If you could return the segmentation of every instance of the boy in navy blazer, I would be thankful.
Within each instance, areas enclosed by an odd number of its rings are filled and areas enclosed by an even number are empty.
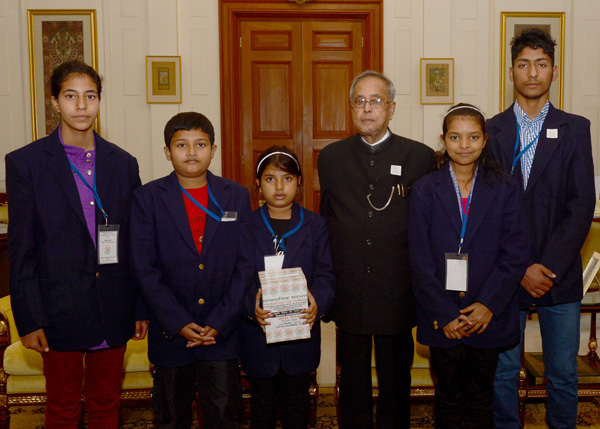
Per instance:
[[[237,329],[251,269],[240,254],[241,222],[251,212],[248,190],[232,181],[214,176],[208,168],[216,150],[213,126],[204,115],[192,111],[175,115],[165,126],[165,156],[173,164],[174,172],[163,178],[153,181],[138,189],[134,195],[131,236],[134,265],[142,294],[151,313],[149,325],[149,359],[156,367],[153,391],[153,399],[160,427],[190,427],[192,420],[191,404],[198,390],[205,428],[238,428],[237,416],[241,395],[238,364],[239,352]]]
[[[530,245],[529,266],[518,290],[519,305],[521,309],[521,333],[524,329],[528,308],[533,305],[537,307],[542,337],[543,353],[549,396],[546,419],[550,428],[575,427],[577,414],[577,357],[579,346],[580,308],[583,290],[580,251],[589,230],[595,205],[594,177],[589,120],[558,110],[549,101],[549,89],[559,72],[554,62],[554,40],[546,33],[535,28],[522,33],[511,41],[512,64],[510,75],[517,92],[517,100],[511,107],[489,120],[488,128],[490,148],[505,170],[513,174],[520,184],[531,237]],[[519,428],[517,383],[520,367],[521,344],[500,354],[494,389],[494,422],[497,428]]]

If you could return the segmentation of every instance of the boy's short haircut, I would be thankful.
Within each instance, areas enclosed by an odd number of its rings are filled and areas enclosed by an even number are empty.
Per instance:
[[[54,98],[58,99],[61,89],[63,83],[70,74],[83,74],[89,76],[96,85],[97,87],[98,99],[101,95],[102,85],[102,79],[96,71],[92,67],[81,61],[77,60],[73,60],[62,63],[52,71],[51,80],[51,94]]]
[[[197,112],[182,112],[172,117],[165,126],[164,133],[165,145],[169,148],[173,135],[180,130],[200,130],[208,135],[212,147],[213,146],[215,137],[214,128],[212,124],[208,118],[202,114]]]
[[[556,43],[549,33],[538,28],[531,28],[514,37],[511,41],[511,52],[512,64],[513,66],[518,55],[527,47],[528,47],[534,50],[541,48],[551,59],[552,66],[554,66],[555,52],[555,47]]]

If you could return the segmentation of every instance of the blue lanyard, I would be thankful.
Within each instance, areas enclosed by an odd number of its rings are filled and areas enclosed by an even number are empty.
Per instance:
[[[279,240],[273,230],[265,214],[265,203],[261,208],[261,212],[262,218],[266,226],[274,239],[278,240],[279,245],[281,249],[285,252],[286,248],[283,243],[284,239],[292,235],[299,230],[303,223],[304,217],[303,209],[301,206],[299,207],[300,211],[300,220],[298,224],[293,229],[282,235],[281,239]]]
[[[531,147],[538,139],[541,133],[543,126],[540,129],[540,130],[531,142],[521,151],[517,154],[519,146],[520,140],[520,131],[521,129],[519,124],[517,122],[517,133],[513,161],[511,171],[511,176],[513,175],[516,165],[518,161]]]
[[[458,253],[460,255],[462,248],[466,231],[466,227],[468,219],[468,215],[472,197],[472,194],[475,186],[478,169],[477,165],[472,181],[471,188],[467,201],[466,208],[467,209],[463,210],[462,201],[462,195],[461,195],[457,180],[451,165],[449,167],[454,187],[457,194],[457,197],[462,218],[462,225]]]
[[[193,203],[199,208],[218,222],[221,222],[221,217],[219,217],[210,211],[195,199],[194,199],[180,183],[180,187],[182,191],[192,203]],[[207,187],[208,193],[210,198],[220,211],[222,216],[225,214],[225,213],[220,206],[212,193],[207,181]]]
[[[96,182],[96,167],[95,165],[94,170],[93,187],[89,185],[85,178],[67,156],[67,159],[72,169],[79,177],[85,186],[87,186],[93,193],[97,206],[101,212],[104,218],[106,226],[108,223],[108,214],[104,211],[99,195],[97,191]]]

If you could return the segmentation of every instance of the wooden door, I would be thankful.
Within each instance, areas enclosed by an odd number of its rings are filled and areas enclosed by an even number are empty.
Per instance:
[[[362,23],[345,21],[333,22],[312,21],[304,22],[290,20],[282,22],[256,21],[244,21],[241,25],[241,71],[242,139],[243,162],[241,184],[251,187],[255,177],[254,167],[261,152],[274,144],[284,145],[295,151],[301,161],[304,179],[303,196],[305,208],[318,209],[319,195],[318,175],[316,170],[318,153],[326,144],[352,135],[352,123],[348,100],[348,90],[354,75],[362,70]]]
[[[317,211],[320,199],[317,165],[319,151],[328,144],[353,134],[348,92],[353,76],[366,69],[381,70],[381,5],[379,0],[349,0],[349,4],[342,5],[336,0],[334,9],[324,1],[320,4],[306,4],[301,9],[295,5],[271,4],[266,8],[266,2],[247,2],[243,5],[231,0],[221,0],[222,134],[223,174],[251,189],[254,182],[256,160],[261,152],[272,145],[285,145],[294,150],[301,162],[304,179],[302,202],[305,207]]]

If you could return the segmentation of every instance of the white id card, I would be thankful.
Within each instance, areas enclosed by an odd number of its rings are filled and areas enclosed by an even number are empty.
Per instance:
[[[107,225],[98,225],[97,245],[98,257],[98,265],[109,264],[113,264],[118,263],[118,245],[119,225],[115,224],[111,224]]]
[[[237,212],[234,212],[226,211],[221,219],[222,222],[229,222],[236,221],[237,219]]]
[[[264,256],[265,271],[280,270],[282,269],[284,258],[285,255],[274,255],[270,256]]]
[[[468,286],[468,254],[446,253],[446,290],[452,291],[467,292]]]

